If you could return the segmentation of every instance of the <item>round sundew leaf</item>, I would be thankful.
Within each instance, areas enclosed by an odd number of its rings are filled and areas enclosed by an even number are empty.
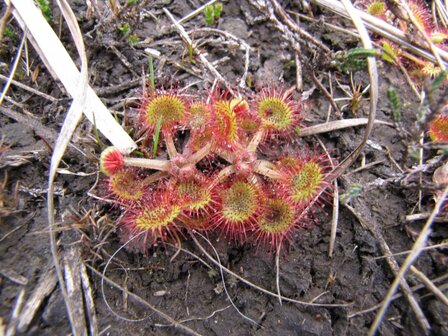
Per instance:
[[[222,201],[222,208],[221,210],[223,219],[227,222],[234,223],[241,223],[249,220],[256,214],[258,207],[258,196],[257,192],[252,184],[242,181],[238,181],[223,192]]]
[[[124,170],[117,173],[110,177],[109,182],[109,188],[116,198],[117,198],[121,201],[128,201],[130,202],[137,201],[142,198],[143,194],[143,187],[140,181],[135,178],[134,174],[128,171]]]
[[[366,10],[367,13],[371,15],[376,17],[380,17],[386,13],[387,7],[386,3],[383,1],[377,0],[379,1],[373,1],[367,5]]]
[[[189,112],[189,121],[188,123],[190,128],[195,129],[199,129],[203,128],[209,124],[211,115],[209,107],[206,104],[202,103],[195,103],[190,106]]]
[[[186,106],[182,99],[174,95],[170,94],[162,94],[150,99],[145,106],[145,118],[148,125],[152,126],[156,126],[160,118],[162,127],[166,126],[165,127],[181,121],[185,118]]]
[[[430,123],[429,128],[429,134],[432,141],[439,142],[448,142],[448,116],[446,115],[439,115]]]
[[[277,97],[267,97],[259,101],[258,106],[257,113],[261,120],[262,125],[269,129],[272,129],[280,131],[286,130],[292,126],[294,121],[293,115],[293,111],[281,98]]]
[[[137,229],[144,230],[151,230],[153,231],[162,229],[174,221],[179,215],[181,211],[180,207],[176,205],[153,205],[143,209],[135,218],[135,225]]]
[[[110,176],[114,175],[114,174],[123,169],[124,165],[124,158],[122,153],[116,147],[110,146],[104,150],[101,154],[100,161],[100,169],[105,175]]]
[[[209,206],[212,199],[210,191],[206,185],[202,185],[198,182],[194,180],[188,180],[186,181],[180,181],[177,183],[175,188],[177,197],[182,208],[191,211],[195,212],[206,209],[207,206]]]
[[[214,104],[215,116],[215,127],[216,135],[221,138],[221,140],[227,143],[234,143],[237,139],[237,125],[236,116],[228,101],[219,100]]]
[[[324,179],[324,175],[321,167],[318,163],[314,162],[308,162],[303,165],[292,178],[291,182],[291,197],[293,201],[298,202],[305,202],[310,200],[317,194],[321,187]]]
[[[269,199],[264,206],[263,212],[258,221],[259,231],[264,234],[268,236],[281,235],[287,233],[294,224],[295,210],[294,206],[285,201],[281,199]]]
[[[432,15],[425,2],[421,0],[409,0],[408,2],[409,8],[413,15],[415,19],[421,26],[424,30],[431,31],[433,27],[432,24]]]

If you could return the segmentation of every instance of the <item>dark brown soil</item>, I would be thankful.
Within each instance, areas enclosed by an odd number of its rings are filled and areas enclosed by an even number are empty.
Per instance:
[[[379,162],[371,168],[348,174],[339,179],[340,194],[357,184],[364,187],[360,195],[349,203],[365,222],[366,227],[345,207],[341,205],[334,255],[328,256],[332,208],[331,201],[318,213],[314,225],[298,232],[290,249],[280,258],[280,288],[284,296],[303,301],[347,305],[342,307],[310,307],[296,303],[282,302],[246,285],[229,275],[225,275],[226,290],[233,301],[232,305],[223,287],[219,267],[209,269],[192,256],[182,252],[171,260],[177,249],[162,245],[149,249],[146,256],[121,250],[109,265],[106,276],[176,319],[202,335],[365,335],[378,310],[361,313],[381,302],[394,278],[386,259],[373,259],[383,255],[375,229],[394,253],[409,250],[424,221],[406,222],[405,216],[411,213],[418,200],[417,176],[404,183],[397,164],[406,169],[416,163],[406,157],[406,148],[394,127],[376,125],[363,154],[366,163]],[[12,85],[3,104],[4,109],[16,111],[38,122],[48,133],[0,113],[0,183],[0,238],[0,322],[8,326],[20,290],[25,290],[25,304],[45,274],[53,270],[46,211],[46,189],[53,135],[60,130],[70,99],[61,85],[52,78],[30,44],[28,54],[23,56],[14,79],[55,98],[54,102]],[[142,71],[149,72],[145,48],[157,49],[162,55],[154,61],[158,83],[190,87],[191,92],[201,92],[211,87],[213,79],[197,59],[190,61],[187,49],[161,8],[165,7],[179,20],[201,5],[202,1],[142,1],[125,9],[118,15],[113,15],[104,1],[98,1],[98,12],[88,15],[85,1],[72,0],[71,4],[80,24],[88,51],[90,82],[108,107],[122,118],[123,113],[132,117],[141,88]],[[109,257],[121,246],[114,227],[117,212],[91,196],[100,192],[94,188],[98,175],[98,156],[101,151],[91,125],[83,120],[72,141],[84,154],[72,149],[68,151],[61,166],[65,170],[56,180],[56,216],[60,229],[58,237],[61,251],[78,246],[87,264],[102,272]],[[249,76],[256,87],[281,82],[287,87],[295,85],[294,51],[282,35],[265,16],[247,1],[224,2],[224,12],[216,27],[236,35],[251,46]],[[99,331],[104,335],[164,335],[183,334],[153,312],[107,284],[102,295],[99,276],[89,270],[93,290]],[[253,245],[236,246],[212,235],[210,239],[218,253],[222,264],[257,285],[276,293],[275,257],[258,251]],[[419,104],[399,70],[384,63],[380,68],[380,95],[377,119],[391,121],[386,92],[390,86],[396,87],[403,104],[403,127],[412,132]],[[71,331],[60,290],[56,287],[35,314],[32,324],[21,332],[27,335],[68,335]],[[237,83],[244,72],[244,52],[215,36],[198,36],[195,41],[202,39],[200,48],[210,62],[222,60],[216,67],[229,83]],[[380,330],[382,335],[421,335],[422,331],[407,301],[400,296],[391,306]],[[332,70],[324,53],[317,54],[303,40],[304,86],[305,92],[313,86],[310,76],[311,68],[328,88],[328,70],[344,84],[349,85],[350,77]],[[360,127],[331,132],[318,136],[333,155],[342,161],[361,141],[364,129]],[[448,335],[447,308],[424,288],[414,292],[436,335]],[[335,51],[358,46],[357,40],[343,33],[334,31],[322,24],[303,21],[300,26]],[[433,250],[423,254],[414,265],[432,279],[447,274],[447,250]],[[13,20],[8,26],[15,36],[7,36],[1,44],[0,73],[7,77],[23,33]],[[317,88],[304,103],[307,125],[325,122],[329,102]],[[75,50],[55,4],[52,25],[73,55]],[[340,18],[313,7],[315,17],[342,26],[350,26]],[[126,37],[117,28],[127,22],[141,41],[130,47]],[[430,238],[431,243],[439,243],[447,237],[446,226],[438,223]],[[184,24],[187,31],[206,26],[202,13]],[[187,234],[182,241],[183,248],[207,260]],[[343,118],[364,117],[368,115],[368,102],[364,101],[354,117],[348,109],[343,110]],[[364,70],[354,75],[354,82],[368,86],[368,77]],[[300,5],[285,0],[283,5],[290,11],[302,12]],[[135,322],[126,321],[113,314],[104,302],[104,297],[116,313]],[[334,97],[345,97],[333,79]],[[431,194],[424,191],[424,206],[431,206]],[[410,275],[407,280],[411,286],[421,284]],[[423,180],[429,180],[434,167],[423,175]],[[198,238],[210,253],[215,256],[206,242]],[[317,138],[304,139],[313,147]],[[351,169],[361,167],[360,158]],[[395,257],[400,265],[405,256]]]

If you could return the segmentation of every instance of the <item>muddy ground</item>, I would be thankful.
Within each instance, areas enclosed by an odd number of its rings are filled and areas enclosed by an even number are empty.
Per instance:
[[[317,212],[314,224],[294,235],[294,243],[280,259],[280,285],[283,296],[307,302],[340,304],[340,307],[314,307],[288,302],[279,303],[278,299],[246,285],[229,275],[225,275],[226,288],[234,306],[230,302],[223,287],[219,268],[205,266],[191,255],[182,252],[172,259],[177,249],[162,245],[149,249],[146,255],[121,250],[109,265],[106,275],[119,284],[197,332],[204,335],[364,335],[372,323],[377,309],[364,312],[381,302],[394,278],[386,259],[374,259],[385,254],[380,245],[382,237],[392,253],[408,251],[425,221],[405,221],[406,215],[430,209],[432,202],[431,193],[423,191],[423,210],[416,209],[418,198],[418,178],[414,176],[403,182],[404,172],[416,163],[406,156],[407,149],[395,127],[376,125],[361,158],[349,170],[361,167],[361,160],[374,166],[344,175],[338,182],[341,194],[358,184],[364,187],[359,196],[349,202],[357,215],[341,205],[333,258],[328,256],[332,207],[331,199]],[[20,292],[24,289],[24,303],[28,302],[45,275],[53,271],[46,214],[46,191],[51,149],[71,100],[60,83],[54,81],[29,43],[26,55],[22,54],[14,79],[52,97],[45,98],[14,85],[9,90],[0,115],[0,182],[0,315],[4,325],[9,323]],[[98,1],[95,11],[89,12],[86,1],[69,1],[77,17],[87,45],[91,84],[108,107],[129,127],[141,89],[142,73],[149,73],[146,48],[157,50],[161,55],[154,60],[157,81],[165,85],[172,83],[199,92],[211,87],[214,78],[193,55],[193,60],[162,8],[168,9],[178,20],[203,5],[202,1],[139,1],[114,14],[104,1]],[[95,199],[100,148],[91,125],[83,120],[72,141],[83,153],[70,149],[65,156],[56,183],[56,217],[61,226],[57,236],[61,251],[78,247],[86,264],[102,272],[109,258],[121,245],[115,231],[116,210]],[[214,27],[233,34],[251,46],[247,84],[257,87],[281,81],[286,88],[296,84],[295,54],[290,44],[263,12],[245,0],[223,2],[224,12]],[[92,287],[98,328],[101,335],[163,335],[184,334],[154,312],[116,289],[106,285],[103,293],[109,305],[122,319],[111,312],[102,296],[99,276],[87,268]],[[328,89],[330,72],[335,99],[347,96],[336,86],[335,77],[343,84],[350,85],[350,77],[331,68],[325,54],[303,41],[301,60],[303,67],[304,90],[310,97],[302,97],[308,125],[323,123],[327,117],[329,102],[310,79],[311,70]],[[223,265],[261,287],[276,293],[275,255],[260,253],[251,245],[236,246],[211,235],[211,239]],[[244,53],[235,42],[209,33],[194,36],[202,51],[229,83],[236,85],[244,73]],[[67,335],[71,332],[60,290],[53,286],[30,322],[16,332],[25,335]],[[412,132],[419,103],[399,70],[389,64],[380,64],[380,97],[376,119],[392,122],[385,91],[391,86],[396,87],[403,102],[403,127]],[[350,24],[339,17],[311,6],[316,22],[302,20],[301,27],[334,51],[360,46],[356,38],[328,27],[323,21],[350,29]],[[392,304],[380,330],[381,335],[421,335],[422,331],[408,302],[401,295]],[[448,335],[448,308],[421,286],[415,290],[415,295],[431,325],[432,335]],[[335,158],[342,160],[360,143],[364,130],[362,126],[318,135]],[[440,249],[424,253],[414,265],[431,279],[443,276],[446,282],[447,252]],[[11,32],[1,44],[1,74],[7,77],[23,33],[13,19],[8,26]],[[68,32],[54,3],[51,23],[71,53],[75,54]],[[366,117],[368,112],[367,93],[355,115],[345,107],[341,118]],[[438,223],[429,239],[433,245],[447,238],[446,226]],[[201,13],[183,24],[187,31],[207,27]],[[300,5],[286,0],[283,4],[295,20],[299,19],[295,13],[306,14]],[[208,260],[187,235],[182,241],[183,248]],[[354,81],[364,88],[369,84],[365,70],[354,74]],[[423,181],[429,181],[435,166],[422,175]],[[414,276],[407,276],[410,286],[421,285]],[[27,123],[10,113],[14,111],[28,118]],[[313,147],[316,137],[306,137],[304,141]],[[136,44],[129,43],[129,35],[138,36]],[[127,22],[130,28],[127,34],[120,30]],[[30,118],[40,126],[30,127]],[[401,264],[405,256],[401,255],[395,258]],[[206,242],[200,241],[213,254]],[[436,153],[427,153],[429,160]],[[330,120],[338,119],[332,112]]]

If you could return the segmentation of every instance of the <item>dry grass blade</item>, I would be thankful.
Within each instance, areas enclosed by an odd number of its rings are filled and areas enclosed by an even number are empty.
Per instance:
[[[30,325],[35,316],[36,312],[38,311],[42,304],[48,297],[53,291],[57,283],[57,278],[52,267],[50,265],[44,274],[39,281],[39,282],[31,296],[27,301],[24,307],[19,316],[19,320],[17,326],[17,330],[21,333],[25,333]]]
[[[371,30],[376,33],[402,46],[406,49],[430,61],[435,62],[436,60],[432,54],[410,43],[406,37],[405,33],[380,19],[379,19],[361,11],[355,9],[356,12]],[[348,17],[347,11],[341,3],[341,2],[333,0],[311,0],[315,3],[341,16]],[[448,52],[437,48],[437,52],[443,60],[448,60]]]
[[[339,193],[337,179],[336,179],[332,182],[334,183],[333,198],[333,203],[332,220],[330,238],[328,255],[331,259],[333,257],[333,253],[336,239],[337,230],[339,215]]]
[[[281,244],[279,244],[278,248],[277,248],[275,257],[276,273],[276,286],[279,302],[281,306],[282,304],[282,299],[280,283],[280,260]]]
[[[84,262],[81,262],[81,274],[82,288],[85,301],[86,311],[90,333],[90,335],[94,336],[98,335],[98,328],[96,315],[95,310],[95,306],[89,279]]]
[[[415,242],[411,251],[401,267],[399,272],[394,281],[391,285],[387,294],[383,301],[382,306],[380,310],[377,314],[373,323],[369,331],[369,335],[375,335],[386,313],[387,309],[390,304],[392,298],[395,293],[400,282],[404,277],[407,271],[420,254],[425,246],[430,233],[432,224],[435,218],[439,212],[442,205],[446,198],[448,191],[448,187],[446,187],[443,193],[436,203],[433,211],[421,231],[418,238]],[[428,330],[430,327],[428,324]]]
[[[6,333],[6,336],[14,336],[16,331],[17,326],[19,317],[22,310],[22,308],[24,300],[25,293],[25,289],[22,288],[19,293],[16,299],[16,303],[10,319]],[[0,331],[0,335],[2,334]]]
[[[432,7],[434,15],[434,21],[438,23],[437,17],[439,17],[442,25],[446,28],[448,27],[448,4],[445,0],[445,4],[442,3],[442,0],[436,0],[432,2]],[[437,15],[434,14],[437,13]]]
[[[376,63],[376,59],[373,57],[367,57],[368,66],[368,70],[370,82],[370,106],[368,120],[363,139],[356,149],[346,158],[342,161],[340,165],[332,171],[332,176],[335,178],[339,176],[355,161],[362,151],[369,137],[373,127],[376,115],[377,102],[378,98],[378,75]],[[343,3],[355,26],[359,33],[364,48],[368,49],[372,49],[373,46],[367,31],[358,13],[349,0],[342,0]]]
[[[33,0],[10,0],[14,8],[12,13],[24,31],[29,31],[28,38],[31,42],[49,71],[53,76],[61,81],[68,92],[73,97],[78,96],[80,74],[75,64],[55,33],[43,17],[40,11],[34,4]],[[92,88],[88,85],[86,95],[87,104],[83,111],[86,117],[93,123],[95,120],[99,130],[110,142],[124,153],[128,153],[136,148],[136,144],[117,122],[95,93]]]
[[[51,249],[55,267],[61,289],[67,309],[68,315],[74,335],[81,335],[84,331],[79,315],[76,314],[75,308],[79,302],[75,303],[68,290],[65,282],[58,255],[55,229],[54,206],[54,182],[57,169],[73,134],[81,118],[85,103],[88,81],[87,60],[82,35],[73,12],[64,0],[58,2],[63,15],[67,22],[72,36],[75,41],[76,47],[81,59],[81,73],[78,82],[78,86],[76,90],[76,94],[65,119],[61,130],[55,144],[51,160],[49,175],[49,182],[47,198],[48,219],[50,235]]]
[[[96,119],[98,127],[122,152],[130,152],[136,146],[133,141],[115,120],[88,85],[87,59],[81,32],[74,14],[65,0],[59,0],[58,4],[67,23],[81,59],[81,72],[79,72],[69,55],[47,22],[31,0],[11,0],[14,7],[13,14],[25,30],[30,32],[33,44],[51,73],[59,78],[72,96],[74,100],[68,112],[61,130],[57,139],[51,161],[47,199],[48,217],[51,247],[54,263],[74,335],[78,335],[84,332],[82,328],[77,328],[79,317],[74,313],[77,303],[69,297],[60,264],[55,234],[54,204],[53,193],[55,176],[59,163],[63,156],[73,133],[78,124],[83,112],[92,120]],[[95,110],[95,118],[92,116]]]
[[[73,246],[66,250],[65,250],[62,258],[62,262],[64,269],[64,277],[66,285],[68,298],[66,305],[71,307],[68,309],[72,317],[71,324],[72,330],[74,335],[87,335],[87,330],[83,300],[82,301],[83,296],[81,282],[81,270],[80,249]]]
[[[362,126],[366,125],[370,122],[368,118],[352,118],[350,119],[345,119],[333,121],[311,126],[298,130],[297,133],[301,137],[320,134],[351,127]],[[374,123],[387,126],[394,127],[394,124],[379,120],[375,120]]]
[[[26,37],[25,33],[22,39],[22,40],[16,55],[13,65],[11,69],[10,74],[4,87],[2,93],[0,97],[0,105],[1,105],[12,82],[14,74],[16,70],[19,63],[26,38]]]

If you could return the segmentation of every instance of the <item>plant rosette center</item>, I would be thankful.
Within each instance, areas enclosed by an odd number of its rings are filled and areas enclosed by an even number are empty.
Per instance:
[[[179,94],[174,90],[151,90],[143,97],[138,110],[139,116],[134,135],[142,138],[139,152],[123,155],[117,148],[111,147],[102,152],[100,164],[101,170],[107,177],[107,196],[124,212],[119,222],[122,237],[129,238],[141,232],[146,233],[139,249],[146,249],[147,238],[152,237],[150,244],[156,246],[157,240],[176,239],[186,229],[209,231],[213,230],[240,244],[252,238],[266,244],[270,251],[274,245],[280,248],[284,240],[291,240],[293,230],[303,227],[304,222],[310,217],[309,212],[327,183],[327,159],[305,147],[296,151],[287,141],[298,141],[293,130],[302,120],[300,99],[293,98],[293,87],[287,90],[272,86],[250,95],[248,99],[215,89],[210,91],[207,99],[201,99],[201,95]],[[155,145],[151,157],[148,151],[152,138]],[[160,145],[157,140],[162,134]]]

